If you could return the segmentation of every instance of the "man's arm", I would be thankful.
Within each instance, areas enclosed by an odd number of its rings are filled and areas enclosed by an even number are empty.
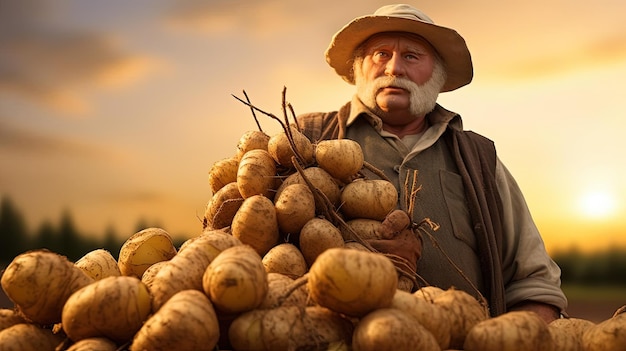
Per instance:
[[[509,309],[509,311],[531,311],[535,312],[547,323],[549,323],[556,319],[560,318],[560,313],[558,308],[554,306],[547,304],[539,302],[529,301],[523,301],[516,304]]]

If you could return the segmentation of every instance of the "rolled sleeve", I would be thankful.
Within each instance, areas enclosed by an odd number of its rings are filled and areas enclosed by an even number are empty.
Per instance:
[[[529,210],[527,204],[517,183],[499,159],[496,168],[497,187],[502,199],[504,211],[504,220],[503,255],[502,260],[507,308],[523,301],[531,301],[540,302],[552,305],[564,312],[567,307],[567,300],[561,288],[561,270],[548,254],[543,241]]]

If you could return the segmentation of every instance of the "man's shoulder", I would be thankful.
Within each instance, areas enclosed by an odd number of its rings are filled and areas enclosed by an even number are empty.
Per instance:
[[[310,140],[315,141],[325,139],[336,138],[339,134],[339,130],[343,129],[342,124],[344,124],[349,114],[349,104],[345,104],[339,110],[327,112],[310,112],[301,114],[297,116],[297,123],[301,130]]]

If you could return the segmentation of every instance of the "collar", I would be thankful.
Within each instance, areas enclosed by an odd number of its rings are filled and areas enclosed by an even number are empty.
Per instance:
[[[427,116],[429,126],[442,125],[458,130],[462,130],[463,126],[461,116],[457,113],[446,109],[437,103],[435,107]],[[347,126],[349,126],[359,118],[364,118],[380,133],[383,131],[381,118],[374,113],[366,106],[362,102],[355,94],[351,101],[350,113],[347,122]]]

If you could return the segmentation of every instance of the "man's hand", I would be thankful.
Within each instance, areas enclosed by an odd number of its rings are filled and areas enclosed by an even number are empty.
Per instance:
[[[371,239],[367,241],[373,248],[382,253],[390,254],[401,257],[402,259],[406,260],[406,265],[412,269],[412,273],[416,272],[417,268],[417,263],[421,257],[422,247],[422,239],[421,235],[410,227],[409,227],[397,233],[389,239]]]

